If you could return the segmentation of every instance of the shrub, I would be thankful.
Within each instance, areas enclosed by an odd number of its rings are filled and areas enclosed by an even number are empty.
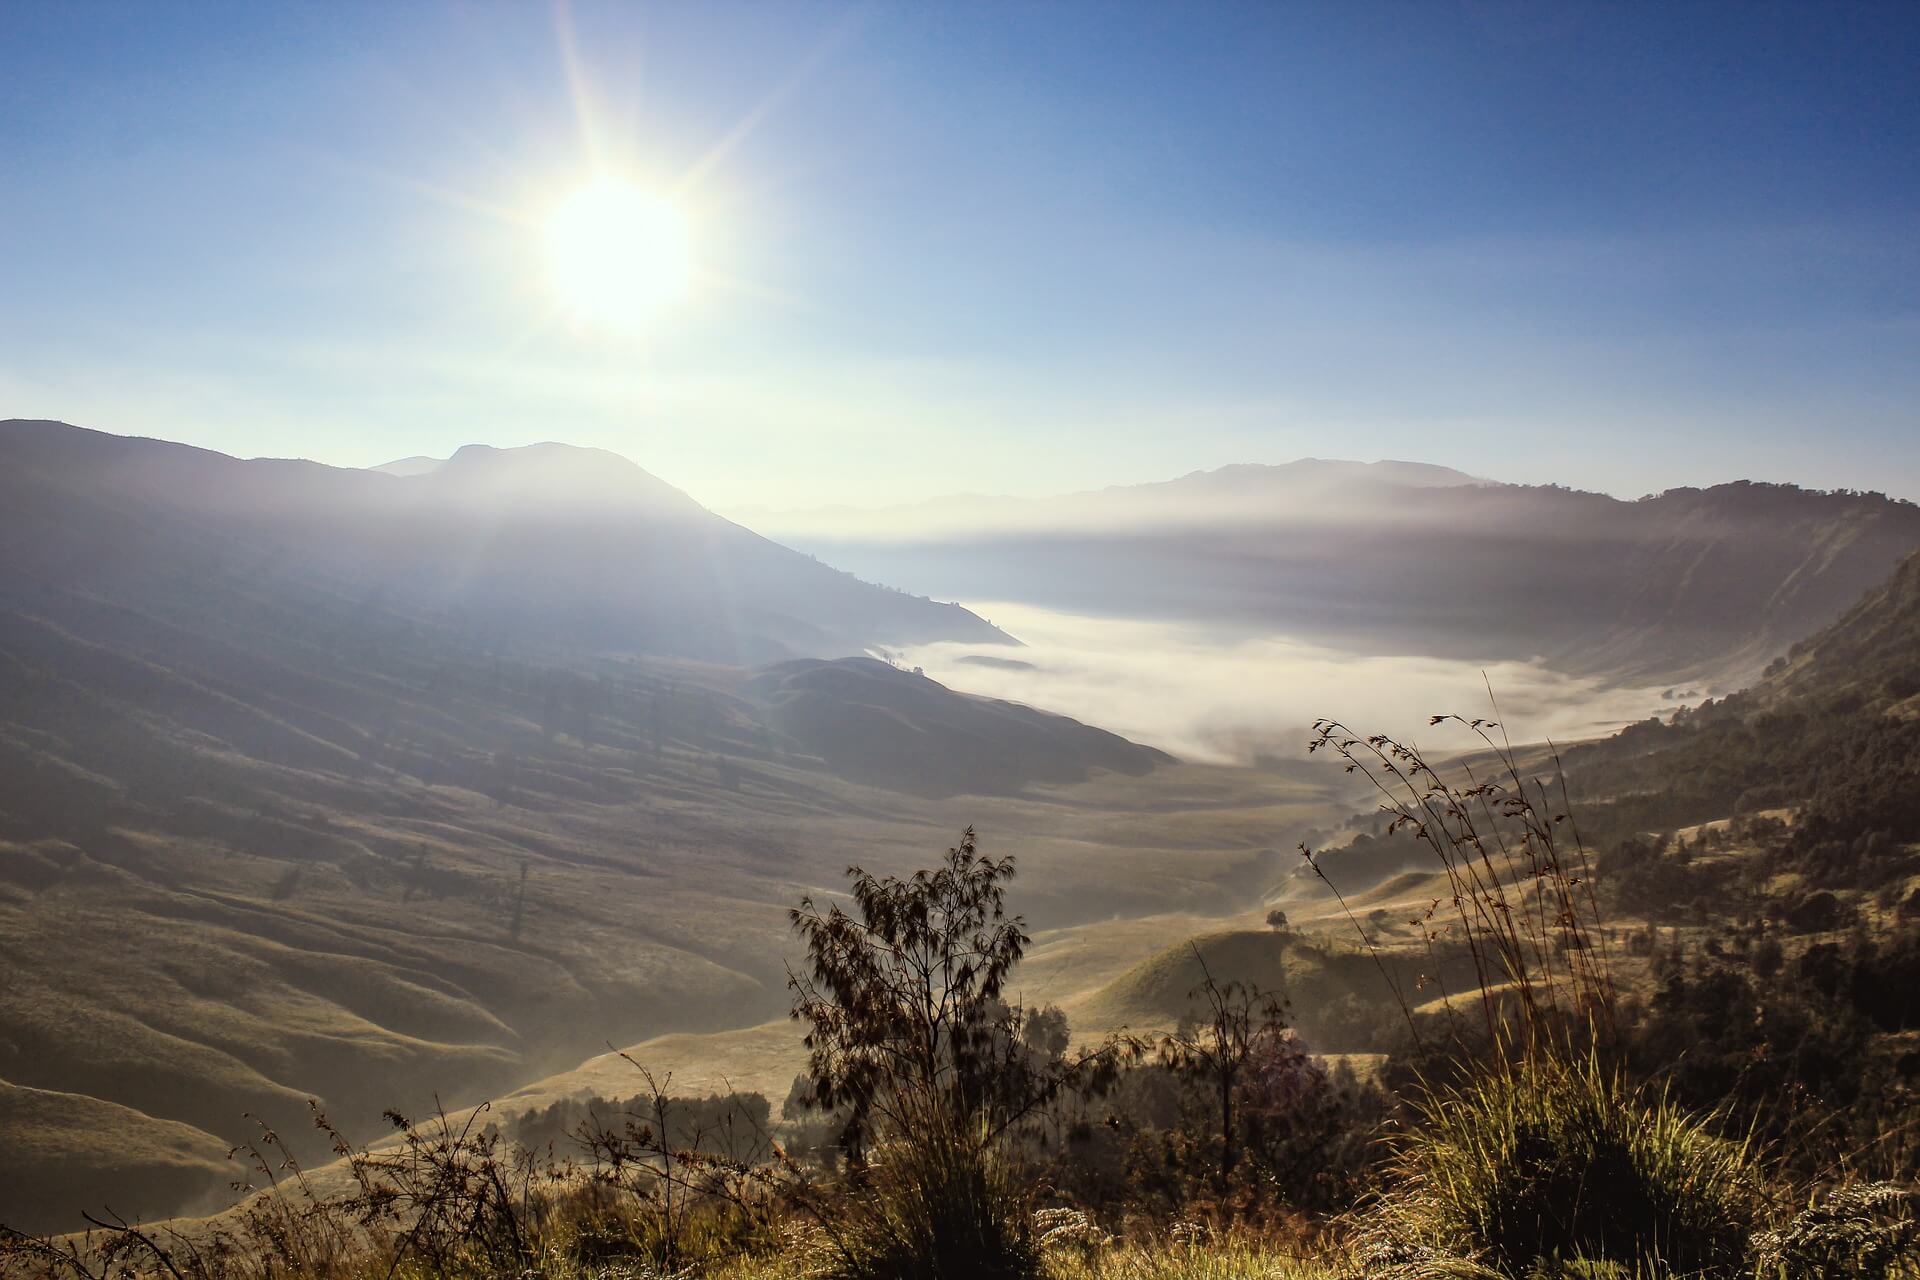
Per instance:
[[[858,1181],[861,1193],[841,1200],[841,1217],[825,1232],[832,1247],[821,1270],[840,1280],[1019,1280],[1040,1272],[1040,1249],[1031,1218],[1031,1192],[1000,1151],[985,1143],[948,1107],[934,1107],[924,1117],[928,1125],[914,1135],[881,1142]]]
[[[1920,1241],[1912,1211],[1912,1193],[1898,1186],[1882,1183],[1843,1186],[1810,1205],[1786,1225],[1756,1237],[1759,1274],[1790,1280],[1877,1280],[1899,1274],[1898,1267],[1920,1265],[1913,1250]]]
[[[1420,1106],[1423,1121],[1396,1151],[1393,1170],[1398,1186],[1380,1206],[1384,1225],[1374,1228],[1375,1249],[1397,1250],[1416,1275],[1422,1256],[1471,1260],[1510,1275],[1526,1275],[1540,1262],[1612,1263],[1636,1272],[1731,1275],[1743,1262],[1763,1183],[1747,1148],[1718,1139],[1664,1098],[1634,1093],[1593,1057],[1578,1059],[1537,1051],[1453,1089],[1434,1091]]]

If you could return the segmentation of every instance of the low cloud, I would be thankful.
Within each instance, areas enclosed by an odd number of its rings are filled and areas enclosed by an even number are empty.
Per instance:
[[[1675,705],[1660,689],[1618,687],[1550,670],[1538,662],[1473,663],[1425,656],[1361,656],[1282,637],[1225,638],[1204,628],[1135,620],[1083,617],[1006,603],[970,606],[1028,644],[1016,655],[1026,668],[967,660],[1010,656],[1004,647],[940,643],[905,650],[900,658],[955,689],[1016,701],[1074,717],[1199,762],[1246,763],[1258,755],[1300,757],[1313,720],[1334,717],[1362,732],[1384,732],[1433,747],[1462,746],[1457,734],[1427,727],[1431,714],[1489,715],[1489,682],[1513,741],[1568,740],[1597,736]]]

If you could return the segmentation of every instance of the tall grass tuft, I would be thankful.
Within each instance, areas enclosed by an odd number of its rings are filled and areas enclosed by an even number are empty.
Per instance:
[[[922,1110],[918,1129],[882,1143],[871,1155],[855,1193],[840,1199],[840,1215],[824,1218],[829,1249],[822,1257],[821,1273],[842,1280],[1016,1280],[1038,1274],[1041,1254],[1031,1214],[1032,1190],[1009,1164],[1005,1155],[977,1131],[977,1124],[944,1105]]]
[[[1746,1266],[1766,1180],[1748,1146],[1723,1140],[1661,1095],[1633,1089],[1601,1057],[1615,1038],[1615,992],[1587,854],[1579,839],[1556,755],[1550,781],[1529,777],[1496,721],[1435,715],[1431,723],[1464,725],[1493,764],[1484,774],[1464,760],[1450,781],[1417,749],[1385,735],[1360,735],[1334,720],[1318,722],[1310,750],[1328,752],[1373,784],[1392,831],[1407,830],[1431,851],[1450,891],[1428,914],[1427,945],[1461,947],[1472,959],[1485,1036],[1472,1045],[1456,1023],[1449,1060],[1466,1069],[1458,1084],[1427,1084],[1414,1105],[1417,1121],[1397,1142],[1377,1208],[1363,1217],[1361,1272],[1369,1277],[1528,1276],[1535,1274],[1732,1276]],[[1422,1034],[1405,995],[1396,991],[1416,1038]],[[1349,919],[1378,960],[1372,939],[1350,911]],[[1312,852],[1302,848],[1332,889]]]
[[[1367,1234],[1382,1272],[1436,1255],[1473,1261],[1509,1275],[1526,1275],[1542,1260],[1614,1264],[1643,1275],[1735,1276],[1747,1258],[1749,1237],[1762,1210],[1762,1173],[1749,1147],[1718,1138],[1659,1094],[1634,1089],[1592,1057],[1537,1051],[1500,1064],[1457,1087],[1431,1090],[1419,1105],[1421,1123],[1396,1146],[1390,1172],[1393,1189],[1383,1198]]]

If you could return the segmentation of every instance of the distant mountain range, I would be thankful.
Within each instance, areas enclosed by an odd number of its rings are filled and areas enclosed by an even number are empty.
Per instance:
[[[809,559],[705,510],[684,493],[615,454],[551,443],[510,450],[468,445],[446,461],[410,459],[382,473],[294,461],[237,459],[180,444],[118,437],[52,422],[0,421],[0,601],[36,601],[53,594],[219,613],[247,600],[300,608],[314,602],[459,629],[480,643],[549,652],[646,653],[729,663],[756,663],[800,656],[838,657],[875,647],[944,639],[1007,644],[1011,639],[964,609],[881,588]]]
[[[1307,460],[1280,466],[1235,466],[1166,482],[1044,499],[962,499],[870,512],[765,513],[756,518],[774,535],[870,577],[976,601],[1015,602],[1089,614],[1189,621],[1221,629],[1279,633],[1363,651],[1491,660],[1540,657],[1560,670],[1626,680],[1740,685],[1793,644],[1835,618],[1920,544],[1920,506],[1873,493],[1827,492],[1741,481],[1705,489],[1681,488],[1633,501],[1560,487],[1501,484],[1421,464]]]
[[[1365,497],[1377,501],[1403,489],[1450,488],[1490,483],[1449,467],[1406,461],[1357,462],[1309,458],[1281,465],[1235,464],[1159,482],[1120,486],[1039,498],[955,494],[911,504],[867,508],[843,506],[796,510],[750,509],[738,513],[755,526],[800,540],[835,539],[888,542],[942,541],[1052,531],[1123,533],[1154,529],[1266,523],[1290,511],[1296,515]],[[407,459],[389,466],[412,467],[428,460]]]

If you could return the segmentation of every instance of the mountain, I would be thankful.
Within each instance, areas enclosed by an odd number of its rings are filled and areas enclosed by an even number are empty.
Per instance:
[[[1920,798],[1913,785],[1920,772],[1920,553],[1914,553],[1838,618],[1771,664],[1763,679],[1745,690],[1568,750],[1563,758],[1576,793],[1590,801],[1582,823],[1618,836],[1778,810],[1796,812],[1786,842],[1797,874],[1806,870],[1793,859],[1856,869],[1859,860],[1920,839]]]
[[[1446,488],[1486,483],[1461,471],[1431,464],[1388,460],[1369,463],[1311,458],[1280,465],[1236,464],[1160,482],[1119,486],[1043,498],[961,495],[890,507],[862,508],[843,506],[805,510],[754,509],[741,515],[794,540],[927,541],[1050,531],[1134,533],[1146,527],[1190,527],[1269,520],[1285,510],[1388,494],[1403,488]]]
[[[446,460],[420,455],[415,455],[376,466],[368,469],[376,472],[403,477],[426,474],[441,467]]]
[[[1078,613],[1193,622],[1227,630],[1278,633],[1366,652],[1442,656],[1482,661],[1540,658],[1559,670],[1639,682],[1705,682],[1739,688],[1775,657],[1837,616],[1920,543],[1920,507],[1876,493],[1824,492],[1741,481],[1705,489],[1680,488],[1630,502],[1556,486],[1505,485],[1418,464],[1307,461],[1275,467],[1229,467],[1168,482],[1037,500],[958,500],[852,518],[843,513],[765,517],[789,541],[865,574],[975,600],[1022,603]]]
[[[708,512],[685,494],[615,454],[552,443],[507,450],[468,445],[439,466],[400,475],[281,460],[244,461],[184,445],[117,437],[51,422],[0,421],[0,601],[35,598],[44,592],[220,611],[244,601],[308,592],[465,630],[489,644],[555,653],[648,653],[733,663],[856,653],[873,647],[944,639],[1007,644],[1010,639],[964,609],[889,591],[821,564]]]
[[[790,654],[921,635],[998,636],[968,613],[865,585],[708,514],[684,494],[613,456],[566,449],[466,450],[416,479],[222,455],[41,424],[0,425],[0,1151],[0,1216],[13,1225],[67,1228],[101,1196],[132,1217],[215,1204],[239,1170],[224,1157],[261,1116],[307,1157],[324,1155],[305,1113],[311,1097],[359,1139],[374,1136],[381,1109],[469,1104],[577,1063],[606,1042],[751,1024],[784,1011],[785,906],[856,860],[893,870],[978,817],[995,842],[1018,850],[1039,919],[1212,902],[1244,885],[1250,850],[1187,821],[1165,795],[1161,754],[1062,718],[961,694],[866,658],[818,665]],[[1146,799],[1126,842],[1105,838],[1113,806],[1055,795],[1063,779],[1099,790],[1110,773]],[[834,725],[896,733],[878,764]],[[718,661],[742,651],[780,657],[765,670]]]

